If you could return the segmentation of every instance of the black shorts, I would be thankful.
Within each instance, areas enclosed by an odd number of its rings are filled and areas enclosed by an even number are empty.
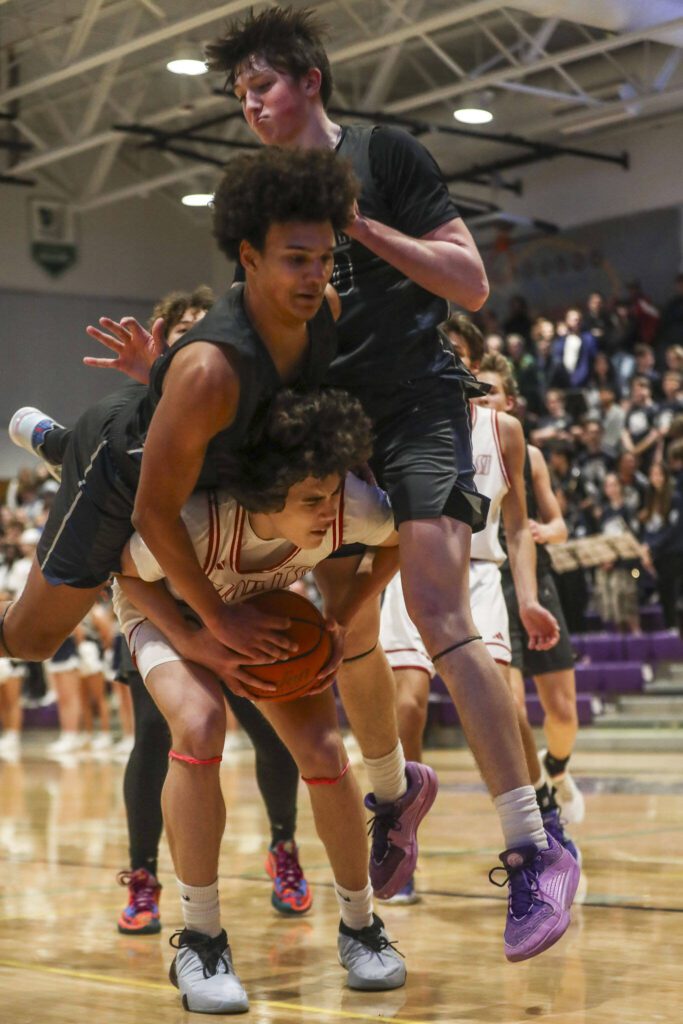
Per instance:
[[[92,588],[106,583],[111,573],[119,570],[121,550],[133,532],[131,520],[136,490],[124,479],[116,465],[109,434],[113,418],[123,406],[131,401],[135,385],[122,388],[86,411],[76,424],[64,455],[62,467],[62,480],[37,548],[38,563],[47,582],[54,585],[64,584],[77,588]]]
[[[484,528],[489,499],[478,493],[474,481],[475,472],[472,455],[470,414],[462,380],[444,375],[419,379],[401,384],[386,396],[358,394],[374,424],[375,432],[374,452],[371,465],[379,484],[388,492],[392,503],[396,525],[408,521],[439,518],[445,516],[464,522],[475,532]]]
[[[526,678],[574,668],[575,661],[568,628],[553,578],[550,573],[542,573],[538,579],[538,599],[541,605],[555,616],[560,628],[560,637],[558,643],[551,649],[544,651],[528,650],[528,636],[521,621],[511,573],[506,571],[502,573],[503,590],[508,613],[512,656],[511,666],[521,671]]]

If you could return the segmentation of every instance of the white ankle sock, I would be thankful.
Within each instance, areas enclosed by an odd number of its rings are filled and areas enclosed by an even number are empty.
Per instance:
[[[359,930],[372,924],[373,904],[373,892],[369,882],[363,890],[357,891],[347,890],[335,882],[335,891],[340,909],[342,920],[346,926],[355,930]]]
[[[377,803],[389,803],[395,801],[405,794],[407,787],[407,783],[405,771],[405,760],[402,745],[399,739],[395,748],[388,754],[380,758],[372,759],[362,758],[367,771],[371,788]]]
[[[534,787],[528,784],[497,796],[493,801],[500,819],[506,850],[534,843],[539,849],[548,849],[548,844]]]
[[[213,938],[219,935],[222,929],[220,918],[220,907],[218,889],[218,880],[207,886],[189,886],[176,877],[181,900],[183,920],[186,928],[195,931],[208,935]]]

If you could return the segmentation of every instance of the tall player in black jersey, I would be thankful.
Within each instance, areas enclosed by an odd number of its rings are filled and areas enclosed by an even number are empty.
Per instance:
[[[473,311],[482,305],[488,294],[486,274],[472,237],[457,213],[436,164],[424,148],[407,133],[386,127],[343,127],[331,121],[326,112],[333,76],[312,11],[272,8],[235,26],[206,49],[210,69],[225,73],[250,128],[265,145],[334,150],[351,161],[362,187],[354,220],[338,236],[334,279],[342,297],[338,352],[326,380],[358,395],[375,424],[374,472],[391,497],[400,538],[402,578],[407,608],[454,700],[468,740],[499,812],[507,849],[501,857],[512,890],[505,941],[517,947],[517,960],[538,954],[561,935],[568,922],[567,907],[561,908],[562,926],[548,904],[538,899],[539,875],[553,872],[558,851],[546,835],[527,772],[512,699],[476,632],[469,609],[468,572],[471,533],[483,524],[486,508],[475,488],[465,391],[471,378],[441,343],[436,326],[447,317],[449,300]],[[331,613],[358,565],[359,555],[329,563],[322,586]],[[541,623],[529,643],[540,648],[549,644]]]
[[[229,290],[204,319],[155,363],[148,387],[129,383],[87,411],[78,421],[64,453],[62,481],[40,541],[26,587],[15,602],[0,608],[0,655],[37,660],[48,657],[82,619],[111,573],[119,570],[120,552],[136,527],[187,602],[207,625],[206,642],[215,644],[236,693],[243,664],[265,658],[277,659],[293,647],[283,633],[289,621],[226,608],[200,568],[179,511],[195,487],[212,486],[220,479],[222,462],[246,444],[256,431],[273,394],[283,386],[318,387],[336,350],[333,316],[325,295],[332,271],[334,236],[348,222],[356,193],[354,177],[331,153],[304,154],[277,149],[236,157],[216,193],[216,234],[219,245],[230,259],[240,259],[246,271],[246,284]],[[53,430],[42,436],[39,423],[27,441],[50,461],[50,444],[60,433]],[[21,442],[20,414],[11,425]]]

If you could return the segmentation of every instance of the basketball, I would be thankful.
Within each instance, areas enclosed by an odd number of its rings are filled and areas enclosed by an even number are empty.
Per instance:
[[[270,663],[249,664],[244,667],[258,679],[277,684],[277,690],[268,694],[250,690],[248,684],[242,684],[255,699],[282,702],[294,700],[306,694],[320,670],[330,658],[332,647],[330,633],[326,630],[323,617],[314,604],[304,597],[290,590],[273,590],[258,593],[248,600],[265,614],[289,618],[291,623],[287,636],[298,645],[298,651],[290,653],[288,659]]]

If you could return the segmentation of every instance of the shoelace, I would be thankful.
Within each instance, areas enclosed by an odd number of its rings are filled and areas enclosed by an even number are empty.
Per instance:
[[[396,941],[390,941],[386,935],[381,932],[381,925],[374,923],[353,933],[362,944],[367,946],[374,952],[380,953],[389,948],[403,958],[406,958],[397,947]]]
[[[156,909],[158,884],[148,872],[138,868],[135,872],[123,871],[117,875],[120,884],[129,887],[131,899],[137,913],[148,911],[152,912]]]
[[[385,857],[391,845],[388,835],[389,831],[401,829],[400,818],[395,815],[393,805],[390,810],[382,814],[376,814],[368,820],[368,835],[372,835],[372,856],[376,864],[380,863]]]
[[[287,849],[284,843],[279,843],[276,849],[276,876],[282,883],[284,889],[298,890],[304,877],[295,850],[291,851]]]
[[[508,899],[509,911],[515,919],[520,920],[530,912],[537,901],[535,897],[539,890],[538,881],[538,873],[532,864],[527,864],[519,868],[511,869],[505,866],[497,866],[489,871],[489,881],[498,887],[503,887],[509,883],[509,895]],[[506,876],[504,880],[499,882],[493,876],[499,872],[503,872]]]
[[[231,973],[231,966],[229,960],[229,947],[226,942],[226,936],[224,930],[219,936],[212,938],[197,932],[189,932],[186,928],[172,934],[168,942],[174,949],[189,948],[196,953],[202,964],[204,977],[208,978],[213,976],[217,973],[218,965],[222,962],[225,968],[226,973]],[[177,942],[172,941],[177,938]]]

